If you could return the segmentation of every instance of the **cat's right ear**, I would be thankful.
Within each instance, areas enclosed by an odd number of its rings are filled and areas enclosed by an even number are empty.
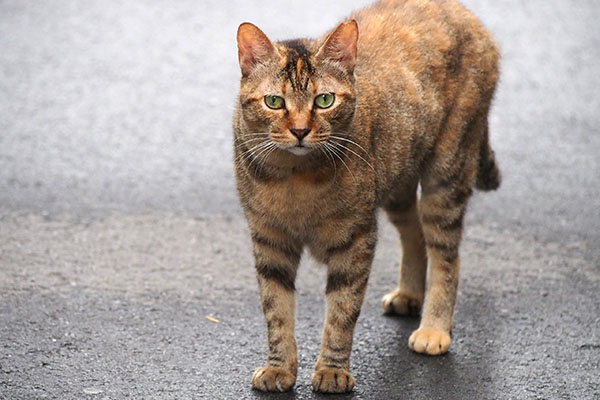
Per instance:
[[[348,73],[352,73],[356,62],[358,38],[358,23],[354,20],[340,24],[329,36],[325,41],[317,53],[317,57],[325,58],[336,62],[345,69]]]
[[[268,61],[276,54],[276,49],[266,35],[257,27],[250,23],[243,23],[238,27],[237,37],[239,62],[243,76],[248,76],[258,64]]]

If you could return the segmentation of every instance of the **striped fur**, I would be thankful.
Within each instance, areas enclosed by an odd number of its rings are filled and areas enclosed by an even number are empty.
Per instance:
[[[240,199],[250,227],[257,275],[267,327],[268,347],[267,365],[254,372],[252,386],[265,391],[288,391],[295,383],[298,365],[295,336],[295,276],[304,248],[327,266],[326,317],[320,353],[313,377],[313,389],[322,392],[345,392],[353,389],[355,382],[349,370],[354,328],[363,302],[376,243],[377,209],[382,207],[399,232],[403,251],[397,289],[382,298],[385,312],[421,316],[421,326],[409,337],[409,347],[417,352],[435,355],[448,351],[460,264],[459,250],[466,208],[473,189],[492,190],[500,185],[500,174],[489,142],[487,116],[498,77],[498,50],[493,39],[472,14],[454,1],[416,0],[383,0],[351,16],[347,21],[320,39],[271,42],[264,33],[251,24],[242,24],[237,34],[242,80],[234,121],[235,170]],[[330,107],[320,108],[315,105],[317,95],[334,92],[336,98]],[[281,96],[281,107],[269,108],[264,96]],[[430,270],[429,287],[425,290],[428,261]]]

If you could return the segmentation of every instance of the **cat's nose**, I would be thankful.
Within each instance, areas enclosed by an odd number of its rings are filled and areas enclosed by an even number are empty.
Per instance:
[[[299,141],[303,141],[301,140],[308,135],[311,130],[310,128],[301,129],[291,128],[290,127],[290,132],[296,137],[297,137]]]

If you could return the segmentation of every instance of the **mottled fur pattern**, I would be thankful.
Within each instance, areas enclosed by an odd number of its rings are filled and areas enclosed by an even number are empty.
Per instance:
[[[454,0],[383,0],[352,15],[347,21],[320,39],[272,42],[256,26],[242,23],[237,35],[242,76],[240,94],[234,120],[235,168],[240,199],[251,230],[257,276],[267,325],[268,347],[267,365],[257,370],[252,379],[253,386],[264,391],[286,391],[294,385],[298,366],[294,328],[295,318],[294,280],[303,249],[308,248],[314,257],[327,265],[326,314],[322,343],[312,382],[314,390],[324,392],[352,391],[355,382],[349,370],[354,326],[361,310],[376,243],[376,209],[383,208],[399,231],[403,252],[397,289],[383,297],[384,311],[402,315],[422,315],[420,326],[409,338],[409,347],[416,352],[434,355],[446,352],[450,344],[459,268],[459,249],[466,206],[474,187],[489,190],[499,187],[500,177],[488,139],[488,112],[498,77],[499,52],[493,39],[476,18]],[[323,93],[334,93],[334,104],[327,108],[316,107],[315,97]],[[264,96],[280,96],[283,106],[275,109],[268,107]],[[428,260],[430,275],[426,296],[425,287]]]

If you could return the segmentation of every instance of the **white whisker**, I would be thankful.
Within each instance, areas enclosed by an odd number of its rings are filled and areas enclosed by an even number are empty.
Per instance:
[[[276,146],[277,145],[273,142],[268,142],[265,147],[264,145],[257,153],[253,153],[254,158],[251,160],[249,165],[248,166],[249,169],[255,161],[262,155],[269,151],[269,150],[272,146]]]
[[[334,168],[334,179],[337,175],[337,169],[335,161],[335,159],[331,156],[330,151],[327,147],[323,146],[319,146],[319,150],[321,150],[326,156],[328,160]]]
[[[324,142],[325,145],[330,148],[330,149],[335,156],[341,161],[352,177],[355,182],[356,180],[354,175],[346,163],[338,153],[338,151],[342,153],[344,156],[344,153],[340,150],[336,148],[334,144],[328,142]]]
[[[251,153],[255,158],[255,152],[261,150],[273,142],[262,142],[248,149],[239,155],[236,159],[236,161],[238,161],[242,158],[247,158]]]
[[[337,143],[337,145],[349,151],[354,154],[362,160],[374,171],[375,171],[374,167],[364,158],[360,155],[351,149],[344,145],[340,143]]]
[[[267,160],[274,151],[277,150],[278,146],[275,144],[263,155],[262,160],[262,161],[259,165],[258,169],[262,169],[264,166]]]
[[[362,150],[368,155],[369,155],[369,151],[368,153],[364,148],[354,141],[350,139],[339,136],[332,134],[330,134],[330,137],[348,142],[353,144],[360,148]]]

